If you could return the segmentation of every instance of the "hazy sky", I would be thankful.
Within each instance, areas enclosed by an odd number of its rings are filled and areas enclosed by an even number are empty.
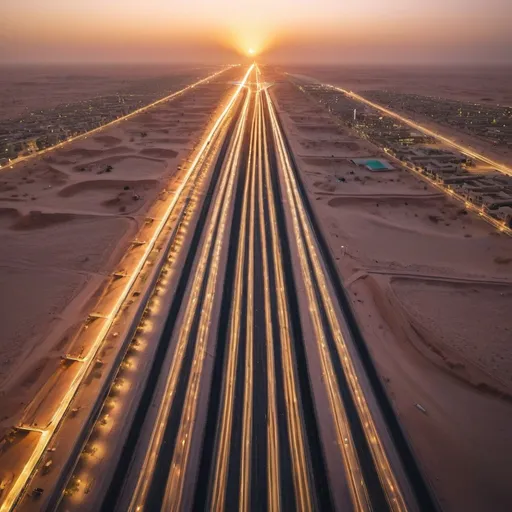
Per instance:
[[[106,62],[179,62],[187,61],[236,62],[250,47],[260,53],[260,60],[278,62],[370,62],[512,62],[512,0],[198,0],[0,0],[0,61],[47,62],[101,61]]]

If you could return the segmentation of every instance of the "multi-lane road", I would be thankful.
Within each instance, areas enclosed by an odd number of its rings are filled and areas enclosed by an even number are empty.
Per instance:
[[[379,416],[380,429],[366,397],[371,387],[363,389],[366,379],[358,374],[363,368],[354,362],[355,352],[348,344],[349,331],[329,277],[276,111],[258,67],[249,76],[212,194],[198,246],[194,246],[194,261],[183,295],[179,297],[180,309],[166,333],[172,353],[160,369],[160,381],[151,400],[154,413],[147,416],[142,429],[152,433],[146,437],[141,433],[124,446],[129,456],[117,468],[113,484],[103,503],[104,510],[196,510],[327,510],[351,506],[359,510],[405,510],[414,505],[408,483]]]
[[[193,193],[184,184],[175,194],[189,195],[186,201],[176,197],[171,208],[188,208],[187,225],[172,252],[173,257],[166,281],[159,284],[162,321],[152,321],[153,362],[141,373],[124,420],[126,424],[119,434],[106,441],[111,447],[109,460],[98,467],[94,480],[103,482],[92,501],[74,501],[62,492],[78,465],[75,460],[63,466],[68,473],[51,489],[45,507],[67,509],[152,510],[414,510],[434,508],[430,495],[387,400],[376,380],[327,246],[318,227],[270,92],[271,87],[256,64],[240,72],[243,78],[199,153],[211,153],[211,164],[195,182]],[[79,450],[69,457],[79,460]]]

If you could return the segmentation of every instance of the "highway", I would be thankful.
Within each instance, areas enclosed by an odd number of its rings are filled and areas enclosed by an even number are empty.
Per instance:
[[[102,505],[102,510],[362,510],[430,510],[433,505],[408,477],[407,459],[397,450],[354,342],[345,309],[332,283],[332,279],[304,191],[271,95],[258,67],[252,65],[241,84],[245,88],[215,166],[214,175],[197,214],[201,219],[187,235],[191,238],[167,319],[157,339],[158,347],[165,347],[149,378],[153,384],[146,387]]]
[[[149,319],[145,343],[152,346],[146,371],[131,373],[132,387],[115,398],[119,411],[114,419],[122,424],[113,438],[102,438],[102,461],[92,472],[86,492],[74,501],[68,490],[88,438],[99,436],[100,410],[113,399],[108,390],[116,386],[118,359],[85,424],[86,431],[70,454],[59,481],[38,509],[123,511],[184,510],[332,510],[383,511],[432,510],[436,508],[379,381],[343,292],[340,280],[306,194],[268,83],[256,63],[240,71],[242,78],[198,150],[134,272],[126,284],[85,362],[38,444],[21,478],[15,484],[1,510],[12,510],[58,430],[114,319],[118,316],[153,248],[167,238],[172,217],[180,220],[154,268],[155,289],[146,289],[139,310],[145,310],[141,326]],[[99,482],[93,506],[86,495],[95,479]]]

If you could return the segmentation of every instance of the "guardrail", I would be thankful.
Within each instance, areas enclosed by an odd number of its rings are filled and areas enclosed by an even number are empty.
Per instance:
[[[163,267],[178,233],[191,199],[190,195],[185,199],[185,203],[175,226],[166,244],[159,260],[153,271],[151,280],[144,293],[135,313],[122,345],[115,358],[107,378],[104,383],[87,420],[83,425],[74,447],[63,468],[60,476],[44,509],[52,512],[57,508],[61,500],[64,489],[78,463],[80,455],[89,441],[93,428],[99,417],[105,402],[111,391],[129,347],[138,328],[148,304],[156,289]]]

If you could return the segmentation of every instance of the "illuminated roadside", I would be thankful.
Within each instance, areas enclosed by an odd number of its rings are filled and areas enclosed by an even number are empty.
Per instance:
[[[158,452],[158,447],[161,445],[165,422],[170,406],[172,399],[172,390],[176,385],[176,380],[179,373],[179,364],[184,348],[183,344],[187,342],[186,336],[181,336],[176,350],[172,368],[169,374],[169,378],[167,382],[163,400],[160,405],[157,419],[155,424],[157,426],[152,433],[149,445],[130,505],[129,510],[137,510],[142,507],[146,497],[151,479],[156,463]],[[233,99],[238,95],[247,80],[252,69],[251,67],[238,87]],[[227,185],[227,175],[224,174],[219,190],[223,190]],[[190,329],[189,323],[191,316],[187,315],[189,320],[183,324],[182,329],[183,333]],[[235,140],[238,141],[241,136],[241,125],[239,124],[236,131]],[[231,150],[228,159],[228,165],[232,165],[234,157],[233,150]],[[197,293],[198,282],[192,288],[193,293]],[[220,206],[217,202],[216,205],[216,211],[218,216]],[[246,100],[243,112],[246,113],[248,105]],[[210,230],[209,244],[211,244],[212,231]]]

